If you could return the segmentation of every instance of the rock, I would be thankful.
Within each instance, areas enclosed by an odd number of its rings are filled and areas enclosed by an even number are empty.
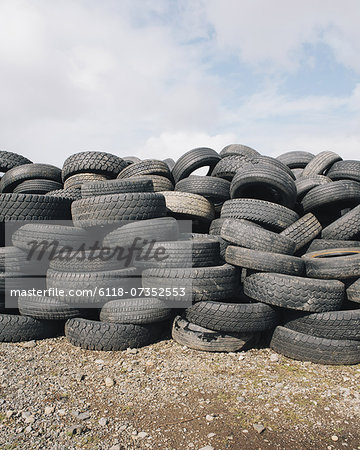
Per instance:
[[[259,434],[263,432],[264,430],[265,432],[265,427],[260,423],[257,423],[253,424],[253,426],[254,430],[258,432]]]
[[[339,437],[338,439],[338,436],[334,435],[332,437],[331,435],[331,440],[335,442],[338,441]]]
[[[105,386],[111,388],[109,387],[113,387],[115,385],[115,381],[111,378],[110,377],[106,377],[105,380]]]
[[[118,430],[119,434],[120,433],[124,431],[129,427],[127,426],[129,425],[125,424],[121,426],[120,426]]]
[[[106,426],[108,422],[108,420],[106,418],[102,417],[103,418],[100,418],[98,423],[100,424],[98,425],[105,426]]]
[[[33,339],[32,341],[25,342],[23,345],[24,348],[32,348],[36,347],[36,343]]]
[[[7,418],[11,418],[15,413],[16,412],[12,410],[8,410],[7,412],[6,410],[6,414],[5,412]]]
[[[25,419],[31,416],[32,415],[31,412],[27,411],[23,411],[21,415],[23,419],[24,418]]]
[[[143,439],[148,436],[148,433],[146,432],[142,432],[144,431],[140,432],[137,434],[137,438],[142,439]]]
[[[47,415],[49,415],[53,413],[55,409],[55,407],[51,406],[46,406],[44,410],[44,414]]]
[[[121,450],[121,448],[119,444],[115,444],[117,445],[113,445],[112,448],[111,446],[109,450]]]
[[[103,365],[104,364],[104,360],[100,359],[96,359],[95,362],[96,364]]]
[[[270,357],[270,361],[275,362],[279,361],[279,356],[276,354],[271,354]]]
[[[128,348],[126,351],[127,354],[136,354],[138,353],[138,349],[134,348]]]
[[[67,412],[63,409],[60,409],[59,408],[58,413],[60,416],[64,416],[66,413]]]
[[[68,427],[66,431],[66,434],[70,436],[82,434],[84,431],[83,427],[80,425],[74,425],[69,427]]]
[[[25,432],[29,432],[28,433],[32,431],[32,428],[29,424],[29,426],[25,428]]]
[[[212,415],[206,415],[206,420],[209,421],[213,421],[214,420],[214,416]]]
[[[209,445],[205,446],[199,449],[200,450],[214,450],[214,447],[213,447]]]
[[[90,413],[86,411],[85,412],[79,413],[77,414],[77,418],[80,420],[86,420],[90,419]]]
[[[240,360],[240,361],[245,359],[245,356],[241,354],[240,356],[239,354],[238,360]]]
[[[210,433],[207,435],[207,439],[208,437],[209,439],[214,437],[215,435],[216,437],[216,433]]]

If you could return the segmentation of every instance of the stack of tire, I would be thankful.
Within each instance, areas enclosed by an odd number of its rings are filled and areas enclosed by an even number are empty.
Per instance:
[[[360,236],[359,222],[360,196],[360,161],[342,161],[339,155],[332,152],[323,152],[315,156],[306,152],[288,152],[277,159],[261,156],[246,146],[234,145],[225,148],[221,153],[222,158],[213,169],[212,176],[223,178],[230,182],[230,199],[223,204],[220,217],[212,222],[209,232],[220,236],[222,255],[227,264],[237,267],[242,271],[243,291],[245,295],[239,297],[238,303],[208,302],[197,302],[184,312],[184,330],[196,334],[195,327],[202,326],[211,331],[230,332],[262,331],[276,326],[270,342],[271,348],[291,358],[327,364],[352,364],[360,362],[360,310],[355,302],[359,302],[360,253],[360,243],[356,241]],[[179,326],[174,323],[173,336],[177,341]],[[247,308],[248,318],[243,322],[243,313]]]

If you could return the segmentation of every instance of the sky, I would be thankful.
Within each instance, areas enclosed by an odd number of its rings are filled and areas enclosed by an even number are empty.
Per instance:
[[[61,166],[66,157],[79,151],[98,150],[125,156],[133,155],[145,159],[177,158],[192,148],[206,146],[219,151],[226,145],[236,143],[251,146],[263,154],[273,156],[292,150],[304,150],[316,153],[326,150],[338,152],[344,159],[357,159],[360,155],[360,2],[356,0],[182,0],[0,0],[0,149],[23,154],[35,162],[43,162]]]

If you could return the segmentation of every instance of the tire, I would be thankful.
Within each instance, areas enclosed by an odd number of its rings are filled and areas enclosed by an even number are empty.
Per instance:
[[[356,310],[335,311],[320,313],[310,313],[288,312],[285,314],[284,325],[286,328],[309,335],[328,339],[347,340],[360,340],[360,309]]]
[[[42,220],[70,220],[71,216],[70,211],[71,201],[68,199],[30,194],[18,194],[9,193],[0,195],[0,222],[10,221]]]
[[[318,186],[327,184],[332,182],[332,180],[326,176],[320,175],[314,175],[314,176],[306,178],[301,177],[297,179],[296,178],[295,184],[297,191],[297,201],[301,201],[306,194],[313,188]]]
[[[342,158],[337,154],[333,152],[329,151],[325,151],[318,154],[308,163],[304,169],[302,176],[305,178],[311,177],[315,175],[321,175],[325,173],[335,162],[342,160]]]
[[[221,203],[230,198],[230,182],[223,179],[210,176],[191,176],[180,181],[175,185],[175,191],[191,193],[201,195],[206,198],[213,203]]]
[[[191,175],[191,173],[200,168],[209,166],[209,170],[207,175],[210,175],[215,165],[219,162],[221,158],[218,153],[214,150],[209,148],[203,147],[199,147],[201,148],[196,148],[189,151],[180,157],[175,164],[172,172],[175,182],[176,183],[185,178]]]
[[[360,278],[360,241],[358,248],[352,248],[332,249],[306,253],[303,257],[306,269],[306,275],[311,278],[326,279],[336,279],[343,280],[351,278]],[[347,256],[341,256],[345,254]]]
[[[162,161],[158,160],[148,159],[150,160],[144,160],[130,165],[124,169],[118,174],[117,178],[120,179],[130,178],[136,176],[149,175],[153,175],[162,176],[171,180],[172,176],[170,171],[168,165]]]
[[[286,165],[291,169],[298,168],[305,168],[308,163],[316,156],[311,153],[304,151],[289,151],[291,152],[284,153],[277,157],[276,159]]]
[[[297,310],[315,312],[324,312],[340,309],[344,296],[345,289],[344,284],[336,280],[319,280],[272,273],[256,273],[245,278],[244,285],[244,293],[248,296],[258,301],[272,305]]]
[[[154,175],[144,175],[140,176],[135,176],[131,177],[131,181],[132,180],[144,179],[151,180],[153,184],[153,188],[154,192],[173,191],[174,187],[173,183],[169,179],[162,176]]]
[[[66,189],[62,189],[51,191],[45,194],[45,196],[54,197],[58,197],[68,199],[72,201],[73,201],[81,199],[81,193],[80,189],[74,188],[70,188]]]
[[[270,348],[279,353],[290,358],[302,361],[310,361],[317,364],[346,365],[356,364],[360,362],[360,344],[358,341],[325,339],[308,335],[279,326],[275,330],[270,343]]]
[[[102,308],[100,314],[100,321],[109,323],[136,324],[146,324],[160,322],[167,320],[171,317],[171,309],[168,308],[165,301],[155,298],[145,297],[147,298],[133,298],[113,300],[106,303]]]
[[[360,303],[360,277],[358,280],[353,283],[348,287],[346,291],[347,299],[348,300],[355,303]]]
[[[121,180],[117,179],[118,180],[101,181],[89,183],[85,183],[81,185],[81,197],[86,198],[96,196],[114,194],[124,193],[141,192],[154,192],[152,180],[143,179],[131,180],[125,179]]]
[[[121,288],[125,291],[138,284],[138,279],[136,276],[136,269],[132,268],[98,272],[62,272],[49,269],[47,273],[47,288],[55,291],[53,296],[69,305],[76,305],[81,308],[88,304],[91,307],[102,305],[108,301],[108,297],[106,293],[116,291]],[[91,289],[89,295],[85,292],[78,296],[74,291],[73,295],[68,295],[70,289],[77,290],[82,290]]]
[[[259,166],[270,166],[270,167],[275,169],[275,170],[279,169],[283,171],[289,175],[293,180],[295,180],[295,176],[292,170],[286,165],[282,163],[282,162],[275,158],[267,156],[260,155],[256,157],[255,157],[251,160],[251,164],[256,167]]]
[[[162,161],[165,162],[168,166],[170,171],[172,171],[175,165],[175,163],[174,159],[170,158],[167,158]]]
[[[229,243],[220,236],[221,228],[223,223],[226,219],[219,218],[212,221],[209,230],[209,234],[215,237],[216,237],[219,242],[220,246],[220,262],[225,262],[225,255],[226,249],[229,244]]]
[[[297,194],[294,180],[282,170],[266,165],[257,165],[253,167],[249,165],[236,173],[231,183],[230,192],[231,198],[247,197],[248,198],[258,198],[262,200],[267,200],[291,208],[295,205]]]
[[[31,163],[15,167],[7,171],[3,176],[0,181],[0,191],[4,193],[7,192],[12,192],[15,187],[22,182],[26,180],[41,179],[51,180],[61,184],[62,183],[61,176],[61,170],[54,166],[46,164],[35,164]]]
[[[313,188],[312,190],[305,195],[301,203],[304,209],[304,212],[311,212],[326,208],[327,212],[331,208],[343,209],[349,207],[356,207],[360,202],[360,183],[350,180],[340,180],[342,181],[337,181]]]
[[[80,192],[81,186],[85,183],[94,182],[98,181],[103,182],[107,181],[110,178],[104,175],[93,173],[80,173],[71,176],[66,179],[64,183],[64,188],[66,191],[70,189],[78,189]]]
[[[231,155],[222,159],[217,163],[212,172],[210,176],[224,179],[228,181],[232,180],[237,172],[241,170],[252,161],[252,157],[245,155]]]
[[[20,315],[32,317],[39,320],[68,320],[68,319],[81,316],[81,311],[62,302],[57,299],[49,297],[22,297],[20,296],[18,300],[18,306]]]
[[[8,246],[6,247],[0,247],[0,272],[7,272],[14,273],[18,272],[21,273],[26,273],[26,270],[29,264],[27,257],[27,253],[14,246]]]
[[[335,181],[335,180],[348,179],[360,182],[360,161],[352,160],[345,160],[343,161],[339,161],[334,163],[331,167],[327,173],[327,177],[328,177]]]
[[[107,195],[82,199],[73,202],[71,208],[74,225],[85,228],[102,225],[113,224],[116,222],[124,222],[132,220],[142,220],[166,216],[166,212],[165,198],[161,193],[131,193]]]
[[[196,219],[210,221],[215,218],[215,211],[212,203],[202,196],[195,194],[180,192],[164,191],[166,192],[162,192],[165,198],[168,214],[178,219]]]
[[[322,227],[320,223],[317,219],[312,213],[308,213],[292,224],[279,234],[292,240],[296,244],[295,249],[295,253],[302,248],[311,241],[317,236],[321,233]]]
[[[288,238],[271,231],[263,229],[263,228],[245,220],[239,219],[226,219],[221,228],[221,237],[227,241],[238,246],[266,252],[286,254],[293,255],[295,248],[295,242]]]
[[[65,325],[65,334],[69,342],[74,345],[84,349],[102,351],[116,351],[125,350],[128,348],[137,348],[145,346],[155,342],[160,335],[160,327],[158,324],[140,325],[127,324],[107,323],[79,318],[74,318],[67,321]]]
[[[137,163],[141,161],[141,159],[135,156],[127,156],[122,158],[127,164],[128,162],[128,165],[135,163]]]
[[[279,323],[279,314],[275,309],[268,305],[260,303],[226,303],[206,301],[196,303],[185,310],[185,317],[189,322],[202,327],[216,331],[225,332],[248,333],[255,333],[260,332],[274,328]]]
[[[223,206],[221,212],[221,218],[226,218],[245,219],[263,226],[273,231],[281,231],[288,227],[300,218],[298,214],[290,209],[278,204],[261,200],[246,198],[227,200]]]
[[[19,342],[24,341],[37,340],[56,336],[59,332],[59,325],[53,322],[41,321],[30,317],[8,314],[0,314],[0,342]]]
[[[223,158],[235,155],[246,156],[251,157],[260,155],[259,152],[252,148],[241,144],[230,144],[223,148],[220,153],[221,158]]]
[[[332,240],[355,240],[360,238],[360,204],[358,206],[352,209],[347,213],[336,220],[329,225],[322,231],[321,236],[323,239]]]
[[[179,236],[178,224],[175,218],[169,217],[161,217],[163,218],[158,218],[133,222],[127,224],[112,231],[106,235],[103,240],[103,245],[107,247],[113,248],[117,246],[128,247],[137,238],[149,241],[153,240],[157,241],[164,240],[177,240]]]
[[[193,268],[160,268],[162,269],[153,268],[144,270],[142,274],[142,284],[144,288],[152,288],[156,289],[163,288],[177,289],[184,288],[186,292],[185,296],[181,298],[171,293],[166,297],[167,301],[172,301],[180,303],[183,299],[186,302],[190,300],[195,301],[213,300],[217,301],[232,299],[237,293],[239,285],[239,275],[238,270],[234,267],[226,264],[221,266]]]
[[[225,261],[230,264],[243,268],[263,272],[270,272],[301,276],[305,271],[305,266],[304,261],[300,258],[292,256],[249,249],[230,245],[227,247],[225,255]]]
[[[62,178],[64,181],[72,175],[80,173],[90,173],[101,174],[115,179],[119,173],[124,167],[124,162],[122,159],[115,155],[103,152],[91,151],[86,151],[74,154],[68,157],[64,162],[62,170]]]
[[[334,240],[317,239],[313,240],[306,252],[307,253],[313,252],[321,250],[333,249],[337,248],[354,247],[359,247],[360,245],[360,241],[355,241],[335,240]]]
[[[4,173],[13,168],[19,166],[32,163],[32,161],[25,157],[21,155],[11,152],[6,151],[2,150],[4,151],[0,151],[0,172],[4,172]]]
[[[62,184],[51,180],[34,179],[32,180],[27,180],[22,182],[16,186],[13,190],[14,193],[20,193],[41,194],[45,194],[51,191],[56,190],[62,189]]]
[[[222,332],[218,332],[201,327],[191,323],[187,320],[178,316],[174,320],[172,328],[172,338],[179,344],[196,350],[214,352],[226,352],[245,351],[255,346],[258,340],[258,336],[253,334],[247,334],[233,333],[230,335]]]
[[[294,168],[296,169],[291,169],[292,172],[295,178],[295,181],[299,179],[300,178],[301,178],[303,171],[303,169],[297,168],[298,169]]]

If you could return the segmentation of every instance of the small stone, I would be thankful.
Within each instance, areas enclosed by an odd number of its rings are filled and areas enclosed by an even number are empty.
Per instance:
[[[29,433],[30,432],[32,431],[32,428],[29,424],[29,426],[25,428],[25,431]]]
[[[190,448],[194,448],[195,445],[193,443],[189,443],[188,446]],[[186,346],[185,348],[187,348]]]
[[[276,354],[271,354],[270,359],[270,361],[274,362],[278,362],[279,360],[279,356]]]
[[[105,426],[106,426],[108,422],[108,420],[106,418],[102,417],[103,418],[100,418],[98,423],[100,424],[98,425]]]
[[[32,415],[31,412],[27,411],[23,411],[22,414],[22,418],[25,419],[31,416]]]
[[[110,377],[106,377],[105,380],[105,386],[111,388],[109,387],[113,387],[115,385],[115,381],[111,378]]]
[[[339,438],[337,437],[339,436],[333,435],[331,436],[331,440],[335,442],[338,441]]]
[[[130,434],[133,436],[137,436],[138,432],[137,434],[137,431],[134,431]]]
[[[79,413],[77,414],[77,418],[80,420],[86,420],[90,419],[90,413],[86,411],[85,412]]]
[[[36,343],[33,339],[32,341],[25,342],[23,345],[24,348],[32,348],[36,347]]]
[[[242,396],[238,396],[237,399],[237,401],[242,402],[246,401],[245,400],[245,397]]]
[[[260,423],[257,423],[253,424],[253,427],[255,430],[256,431],[260,434],[261,433],[265,430],[265,427]]]
[[[66,413],[67,412],[63,409],[60,409],[59,408],[58,413],[60,416],[64,416]]]
[[[69,435],[69,436],[82,434],[84,430],[82,426],[80,425],[75,425],[68,427],[66,431],[67,435]]]
[[[208,437],[209,439],[214,437],[215,435],[216,437],[216,433],[210,433],[207,435],[207,439]]]
[[[103,365],[104,364],[104,360],[100,359],[96,359],[95,362],[96,364]]]
[[[140,432],[137,434],[137,438],[142,439],[143,439],[148,436],[148,433],[146,432]]]
[[[205,446],[199,449],[200,450],[214,450],[214,447],[213,447],[209,445]]]
[[[243,355],[239,355],[238,360],[240,361],[245,359],[245,356]]]
[[[212,415],[206,415],[206,420],[209,421],[213,421],[214,420],[214,416]]]
[[[121,448],[119,444],[115,444],[117,445],[113,445],[112,448],[111,446],[109,450],[121,450]]]
[[[138,353],[138,349],[134,348],[128,348],[126,351],[127,354],[136,354]]]
[[[242,432],[244,433],[248,433],[248,430],[247,429],[243,429]]]
[[[8,410],[7,412],[6,410],[6,416],[7,418],[11,418],[15,413],[16,412],[12,410]]]
[[[276,407],[272,410],[277,413],[278,411],[279,413],[280,409]]]
[[[46,406],[44,410],[44,414],[47,415],[49,415],[53,413],[55,409],[55,407],[53,406]]]
[[[125,424],[125,425],[120,426],[118,430],[120,433],[124,431],[128,428],[128,425]]]

